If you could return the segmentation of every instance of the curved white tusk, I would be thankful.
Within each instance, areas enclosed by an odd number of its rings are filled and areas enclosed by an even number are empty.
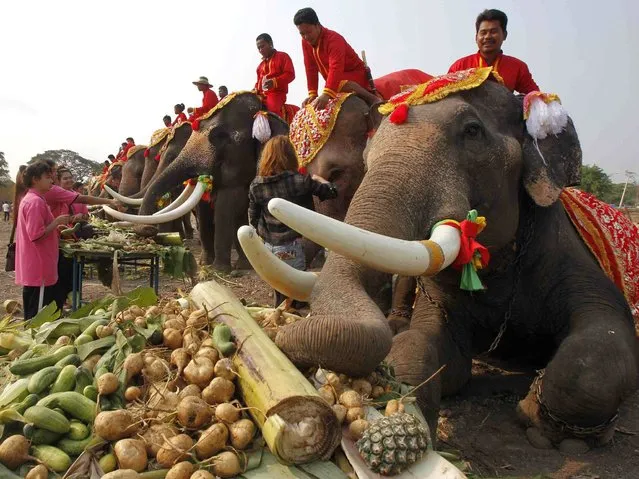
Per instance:
[[[189,183],[184,189],[180,195],[171,203],[162,209],[153,214],[154,216],[160,214],[168,212],[173,210],[177,207],[184,203],[190,196],[195,189],[195,185]]]
[[[370,232],[317,213],[279,198],[273,198],[268,205],[269,211],[278,219],[310,240],[354,261],[376,270],[383,272],[408,276],[434,275],[451,264],[457,257],[460,247],[460,232],[452,226],[442,225],[435,228],[429,240],[421,241],[407,241]]]
[[[190,196],[187,201],[173,210],[159,215],[138,215],[123,213],[113,209],[105,205],[104,210],[107,214],[121,221],[129,221],[136,224],[160,224],[175,220],[189,212],[197,205],[206,189],[204,183],[198,182],[193,192]]]
[[[143,200],[142,198],[138,199],[129,198],[120,194],[111,188],[105,183],[104,188],[110,196],[119,201],[125,204],[133,205],[138,206],[142,204]]]
[[[287,297],[307,302],[317,279],[317,274],[309,272],[297,270],[278,258],[268,250],[252,226],[246,225],[238,229],[237,236],[241,246],[251,264],[260,277],[272,287]]]

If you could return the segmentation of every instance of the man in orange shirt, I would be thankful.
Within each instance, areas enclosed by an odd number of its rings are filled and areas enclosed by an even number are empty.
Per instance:
[[[369,85],[365,64],[341,35],[322,26],[315,11],[310,8],[305,8],[298,11],[294,17],[294,23],[303,39],[302,43],[309,95],[307,99],[303,102],[303,106],[318,97],[318,71],[325,80],[325,87],[314,106],[319,110],[324,109],[329,100],[336,97],[339,92],[351,92],[355,93],[371,105],[381,100],[369,90]]]
[[[218,98],[216,94],[212,89],[213,85],[210,84],[207,77],[202,76],[196,81],[192,82],[203,94],[203,102],[201,107],[197,108],[188,107],[187,112],[190,113],[189,121],[192,121],[200,117],[209,112],[212,108],[216,106],[218,102]]]
[[[476,20],[476,41],[479,51],[472,55],[457,60],[449,69],[449,73],[479,67],[492,66],[507,88],[512,92],[516,91],[522,94],[526,94],[532,91],[539,91],[539,87],[534,81],[526,63],[514,57],[504,55],[501,49],[503,43],[507,36],[507,15],[500,10],[492,9],[481,12]]]
[[[286,116],[283,110],[286,101],[288,90],[288,84],[292,82],[295,78],[295,73],[292,61],[288,54],[276,50],[273,45],[272,37],[266,33],[262,33],[256,39],[256,45],[259,52],[262,56],[262,60],[257,69],[257,81],[255,87],[255,91],[262,97],[267,109],[283,118]]]

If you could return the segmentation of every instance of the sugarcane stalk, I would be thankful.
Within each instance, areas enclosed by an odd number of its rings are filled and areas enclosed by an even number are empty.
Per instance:
[[[251,415],[261,429],[264,439],[274,456],[283,464],[300,464],[329,458],[341,440],[341,430],[333,410],[319,395],[314,387],[268,337],[237,298],[230,290],[214,281],[208,281],[197,285],[191,292],[191,300],[199,307],[205,308],[209,313],[209,317],[230,327],[238,350],[231,360],[238,375],[238,386]]]

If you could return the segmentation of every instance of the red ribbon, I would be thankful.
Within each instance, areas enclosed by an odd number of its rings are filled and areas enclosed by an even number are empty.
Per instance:
[[[475,257],[475,253],[479,253],[480,262],[482,267],[486,267],[490,259],[490,253],[486,247],[475,240],[479,232],[479,225],[467,219],[457,223],[452,221],[442,223],[454,227],[459,230],[461,234],[460,241],[460,251],[452,266],[457,269],[461,269],[465,265],[471,263]]]

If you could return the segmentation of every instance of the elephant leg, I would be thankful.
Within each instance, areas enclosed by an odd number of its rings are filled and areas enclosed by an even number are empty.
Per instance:
[[[184,236],[187,239],[192,239],[193,237],[193,227],[191,223],[191,214],[190,212],[183,216],[181,220],[183,224]]]
[[[231,271],[231,249],[237,236],[237,225],[241,223],[243,215],[245,223],[246,221],[248,206],[248,187],[231,187],[219,190],[216,197],[215,210],[215,221],[216,225],[214,246],[215,252],[215,257],[214,266],[217,270],[226,272]],[[203,223],[203,218],[200,218],[200,222]]]
[[[571,330],[562,342],[546,368],[534,382],[528,395],[518,405],[517,412],[520,419],[528,426],[534,429],[527,434],[533,445],[539,447],[559,446],[560,450],[573,453],[584,452],[590,447],[603,445],[610,441],[614,432],[617,411],[621,403],[636,387],[638,371],[636,341],[629,314],[623,315],[611,304],[607,306],[600,305],[601,310],[593,315],[592,310],[575,313],[570,318]],[[592,304],[584,301],[582,309],[592,308]]]
[[[411,319],[416,292],[417,282],[416,277],[411,277],[399,276],[396,281],[393,294],[391,310],[388,316],[389,325],[392,331],[396,334],[409,328],[411,323]]]
[[[199,221],[199,231],[201,248],[200,265],[206,265],[213,264],[216,258],[214,246],[216,229],[215,230],[214,216],[210,202],[200,201],[197,208]]]
[[[468,382],[471,376],[472,357],[463,354],[450,331],[442,311],[433,303],[419,294],[410,327],[394,337],[391,351],[386,360],[393,366],[398,379],[413,386],[421,385],[416,392],[418,404],[426,418],[434,441],[436,434],[441,396],[455,393]],[[435,374],[425,385],[421,383]],[[430,294],[436,297],[436,293],[429,290]]]

